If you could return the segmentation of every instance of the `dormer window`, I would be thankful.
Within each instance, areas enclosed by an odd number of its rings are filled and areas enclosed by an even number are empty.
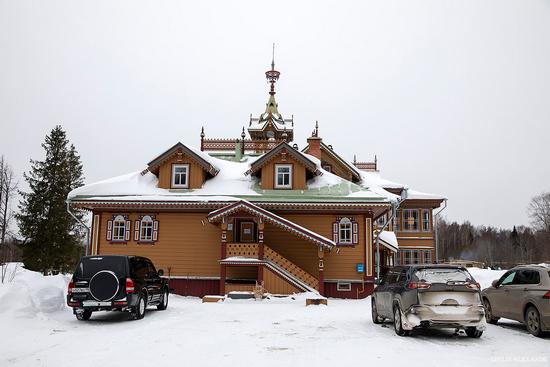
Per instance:
[[[275,189],[292,189],[292,164],[275,164]]]
[[[172,167],[172,177],[171,188],[189,188],[189,164],[174,164]]]

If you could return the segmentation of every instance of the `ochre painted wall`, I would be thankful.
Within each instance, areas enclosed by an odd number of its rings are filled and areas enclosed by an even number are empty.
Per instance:
[[[306,170],[302,163],[289,156],[283,161],[281,156],[274,159],[264,166],[261,170],[261,188],[266,190],[275,188],[275,164],[292,164],[292,189],[296,190],[301,189],[306,189]]]
[[[264,267],[263,273],[264,279],[264,287],[269,293],[276,294],[290,294],[303,292],[291,284],[290,284],[279,276],[271,271],[268,267]]]
[[[324,254],[324,279],[349,279],[358,280],[362,279],[362,273],[356,273],[356,263],[364,263],[365,249],[365,229],[364,216],[355,214],[351,215],[341,214],[337,215],[313,214],[285,214],[281,216],[332,240],[332,226],[337,217],[349,216],[356,219],[359,229],[359,243],[352,247],[339,247],[338,252],[335,247],[332,252]],[[318,247],[312,243],[287,232],[271,224],[266,224],[264,239],[265,244],[281,254],[317,278],[318,274]]]
[[[99,241],[99,254],[119,254],[144,256],[150,258],[157,268],[162,268],[168,276],[168,268],[171,267],[171,275],[184,276],[219,277],[220,271],[219,263],[221,252],[221,233],[218,227],[207,222],[205,213],[156,213],[152,212],[132,213],[121,213],[128,214],[131,222],[131,240],[124,244],[118,243],[110,243],[106,238],[107,221],[111,219],[113,214],[120,213],[103,212],[100,216]],[[137,220],[139,214],[153,214],[159,222],[158,241],[154,244],[137,244],[134,240],[134,221]]]
[[[221,252],[221,230],[215,225],[206,222],[206,213],[183,213],[163,212],[157,213],[148,211],[139,213],[109,212],[96,212],[93,218],[99,218],[98,239],[99,254],[121,254],[145,256],[151,258],[156,266],[163,269],[167,275],[169,266],[173,276],[219,277],[220,271],[219,263]],[[324,253],[324,279],[339,279],[362,280],[362,273],[356,273],[356,264],[365,262],[365,216],[356,214],[330,214],[279,214],[286,218],[327,238],[332,239],[332,226],[337,217],[347,216],[355,218],[358,224],[359,234],[359,242],[356,246],[335,248],[329,253]],[[273,225],[266,223],[264,238],[264,243],[315,277],[318,278],[318,247],[314,244]],[[154,244],[137,244],[134,240],[134,226],[138,216],[145,214],[154,214],[159,222],[158,241]],[[115,214],[128,214],[131,222],[131,235],[128,243],[111,243],[106,240],[107,221]],[[97,237],[93,236],[92,245]]]
[[[171,189],[172,164],[189,164],[189,189],[196,189],[201,188],[204,183],[205,179],[205,171],[195,160],[184,154],[181,159],[176,156],[165,162],[160,166],[158,179],[159,177],[158,188]]]

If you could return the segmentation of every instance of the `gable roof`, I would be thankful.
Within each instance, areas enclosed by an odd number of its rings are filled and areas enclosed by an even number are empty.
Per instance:
[[[297,150],[291,146],[286,142],[282,142],[271,150],[263,155],[252,163],[249,170],[244,174],[247,175],[252,174],[260,169],[264,166],[270,161],[282,152],[285,151],[291,156],[295,159],[300,162],[310,171],[316,176],[322,174],[318,167],[316,163]]]
[[[174,155],[178,153],[183,153],[189,156],[194,160],[207,172],[213,176],[217,176],[219,169],[210,162],[207,156],[203,157],[204,154],[200,154],[189,148],[181,142],[179,142],[158,156],[148,163],[148,170],[152,171],[159,167],[163,163]]]
[[[211,212],[208,216],[208,222],[214,222],[219,221],[223,217],[239,211],[244,211],[257,216],[268,222],[280,227],[289,232],[323,247],[330,249],[336,246],[334,242],[318,234],[291,221],[266,210],[245,200],[242,200]]]
[[[349,170],[353,177],[357,179],[359,181],[361,181],[361,174],[357,168],[353,165],[348,162],[335,152],[332,148],[321,141],[321,150],[326,153],[334,159],[339,162],[345,167]],[[309,144],[307,144],[305,148],[301,151],[305,153],[309,150]]]

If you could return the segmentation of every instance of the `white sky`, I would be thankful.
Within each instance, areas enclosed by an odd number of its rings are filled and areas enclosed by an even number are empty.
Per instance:
[[[29,158],[42,159],[41,142],[55,124],[61,123],[82,156],[87,182],[142,169],[149,160],[178,141],[198,147],[200,126],[204,125],[209,137],[237,137],[251,112],[255,117],[263,111],[268,95],[264,72],[270,67],[272,42],[276,42],[276,67],[282,74],[276,89],[280,112],[286,117],[295,116],[296,142],[302,147],[318,119],[323,140],[349,160],[356,154],[360,160],[372,159],[377,153],[383,176],[421,190],[448,195],[447,219],[507,227],[527,223],[526,207],[531,197],[550,188],[550,161],[547,147],[550,130],[550,1],[542,1],[344,1],[195,2],[169,1],[0,1],[0,151],[20,176],[30,168]]]

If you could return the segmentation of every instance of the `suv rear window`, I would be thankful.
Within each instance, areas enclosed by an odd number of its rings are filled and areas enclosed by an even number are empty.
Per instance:
[[[466,271],[462,269],[446,268],[425,268],[417,270],[414,274],[419,281],[423,281],[431,283],[437,283],[458,282],[466,282],[472,279],[471,275]]]
[[[82,258],[77,267],[75,272],[75,276],[79,278],[90,278],[98,272],[104,270],[109,270],[115,273],[118,277],[122,277],[126,276],[127,271],[126,264],[126,258],[122,257],[107,257],[98,256],[94,257]]]

